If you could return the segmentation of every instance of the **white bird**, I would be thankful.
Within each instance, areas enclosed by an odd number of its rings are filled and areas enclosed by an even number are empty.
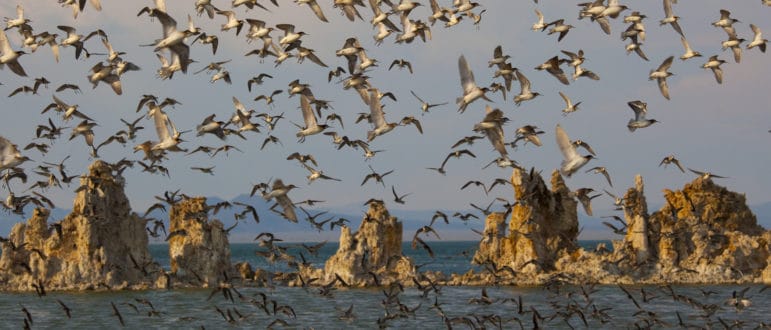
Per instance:
[[[11,71],[20,76],[25,77],[27,76],[22,66],[19,64],[18,59],[21,55],[26,54],[24,51],[14,51],[11,46],[6,34],[3,30],[0,30],[0,53],[3,53],[0,56],[0,68],[7,64]]]
[[[748,49],[755,48],[753,47],[758,47],[761,51],[761,52],[765,53],[768,40],[762,38],[762,33],[760,29],[755,25],[754,24],[750,24],[750,26],[754,34],[754,38],[753,39],[746,47]]]
[[[305,124],[305,127],[301,127],[300,131],[296,133],[296,137],[300,138],[300,142],[304,142],[306,136],[314,135],[320,133],[329,126],[325,124],[318,124],[316,116],[312,108],[311,107],[309,98],[306,95],[302,94],[300,96],[301,106],[300,106]]]
[[[395,123],[390,123],[386,122],[382,108],[381,99],[381,95],[377,89],[373,88],[370,91],[370,119],[373,125],[373,130],[367,132],[367,136],[368,142],[372,141],[378,136],[382,135],[391,131],[399,124]]]
[[[630,132],[634,132],[637,128],[644,128],[649,126],[659,121],[652,119],[646,119],[647,109],[647,103],[638,100],[634,101],[628,102],[628,106],[634,111],[635,115],[635,119],[630,119],[627,126]]]
[[[578,103],[573,104],[569,97],[562,92],[560,91],[559,93],[560,95],[566,103],[566,107],[562,110],[563,116],[565,116],[569,113],[570,113],[574,112],[578,110],[578,106],[582,103],[580,102],[576,102]]]
[[[649,76],[649,80],[657,79],[658,84],[659,88],[663,96],[668,100],[670,99],[669,89],[666,80],[666,78],[674,74],[673,73],[666,71],[671,67],[674,56],[670,56],[662,62],[662,64],[655,70],[651,70]]]
[[[681,37],[681,42],[684,48],[685,48],[685,53],[679,58],[683,61],[694,57],[701,57],[702,55],[698,52],[693,50],[690,46],[685,37]]]
[[[297,222],[297,218],[295,210],[294,205],[287,195],[290,190],[296,188],[295,184],[284,185],[281,179],[275,179],[272,186],[271,191],[262,195],[265,200],[270,200],[275,198],[278,205],[282,207],[283,211],[282,213],[283,217],[292,222]]]
[[[707,62],[702,65],[702,68],[711,69],[713,73],[718,84],[722,84],[723,77],[723,73],[721,67],[719,66],[726,62],[726,61],[718,58],[718,55],[712,55]]]
[[[461,86],[463,89],[463,96],[456,99],[456,102],[459,107],[459,112],[464,112],[467,106],[474,101],[480,98],[487,100],[489,102],[493,102],[484,95],[489,89],[486,87],[479,88],[475,82],[474,76],[468,63],[463,55],[461,55],[458,61],[459,73],[460,71]]]
[[[151,147],[151,151],[160,151],[164,150],[169,151],[185,151],[179,148],[178,144],[184,141],[180,139],[181,132],[178,131],[165,112],[163,112],[160,108],[156,108],[148,115],[153,117],[157,135],[159,136],[159,141]]]
[[[14,144],[9,140],[1,136],[0,137],[0,171],[16,167],[26,161],[30,160],[27,156],[22,156],[18,149],[17,145]]]
[[[517,79],[520,83],[521,90],[519,94],[515,96],[514,100],[516,105],[520,105],[524,101],[531,100],[541,94],[537,92],[531,92],[531,84],[528,78],[518,70],[515,72]]]
[[[570,139],[562,127],[558,124],[555,130],[556,136],[556,140],[564,159],[561,164],[560,172],[568,177],[569,177],[587,163],[590,159],[595,158],[591,155],[581,156],[577,151],[576,146],[572,144]]]

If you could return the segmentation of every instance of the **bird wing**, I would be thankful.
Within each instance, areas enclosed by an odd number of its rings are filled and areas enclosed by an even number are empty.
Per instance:
[[[665,78],[659,78],[657,79],[659,88],[663,96],[668,100],[670,99],[670,96],[668,86]]]
[[[382,109],[382,105],[378,96],[378,90],[373,88],[370,94],[370,118],[375,128],[386,125],[384,114]]]
[[[662,62],[663,63],[659,66],[657,70],[662,72],[667,70],[671,67],[673,60],[674,56],[670,56]]]
[[[295,211],[294,206],[289,197],[285,195],[276,196],[276,200],[278,204],[282,207],[284,217],[289,220],[296,223],[297,221],[297,216]]]
[[[574,145],[570,141],[568,136],[562,127],[558,124],[555,130],[557,144],[565,159],[571,159],[579,156]]]
[[[515,73],[517,77],[517,79],[520,83],[521,89],[521,93],[524,94],[530,91],[530,82],[528,78],[518,70],[516,70]]]
[[[9,54],[14,52],[11,46],[6,34],[4,30],[0,30],[0,53],[5,54]]]
[[[476,85],[474,77],[470,67],[468,63],[463,55],[461,55],[458,62],[459,71],[460,73],[461,85],[465,94],[468,93],[476,87]]]
[[[313,111],[311,107],[310,102],[307,96],[301,94],[300,100],[301,106],[301,110],[303,114],[303,118],[306,125],[306,128],[310,127],[317,126],[317,120]]]
[[[563,99],[566,103],[568,107],[571,105],[571,101],[564,93],[560,91],[559,94]]]
[[[319,19],[324,22],[328,22],[328,21],[323,12],[321,8],[318,4],[317,1],[311,1],[311,2],[307,4],[310,6],[312,10]]]
[[[163,141],[169,139],[170,135],[167,126],[167,122],[168,118],[166,114],[161,110],[157,109],[153,116],[156,132],[159,138],[159,141]]]
[[[670,17],[673,16],[672,6],[671,4],[671,0],[663,0],[663,6],[665,14],[666,17]]]

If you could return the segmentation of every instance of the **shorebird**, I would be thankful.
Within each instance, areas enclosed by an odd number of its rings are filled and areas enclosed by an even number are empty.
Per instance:
[[[314,135],[320,133],[324,130],[330,126],[323,124],[318,124],[316,116],[311,107],[309,99],[306,95],[301,95],[300,98],[301,104],[300,106],[305,124],[305,127],[301,127],[300,126],[301,130],[295,134],[299,138],[299,142],[304,142],[306,136]]]
[[[201,136],[205,134],[210,134],[215,135],[222,140],[227,139],[223,130],[226,125],[226,123],[222,121],[218,121],[214,120],[217,114],[212,114],[203,120],[201,124],[196,127],[197,132],[197,136]]]
[[[566,36],[570,29],[574,27],[575,26],[564,24],[564,19],[559,19],[555,21],[547,24],[546,25],[543,29],[545,29],[550,26],[554,25],[554,27],[549,30],[547,34],[550,35],[555,33],[559,33],[558,42],[560,41]]]
[[[634,119],[630,119],[627,126],[630,132],[633,132],[637,129],[644,128],[649,126],[659,121],[653,119],[646,119],[647,109],[647,103],[638,100],[627,102],[629,107],[634,111],[635,117]]]
[[[703,180],[707,180],[711,178],[728,178],[726,177],[713,174],[707,171],[699,171],[689,168],[688,169],[688,170],[702,178]]]
[[[389,132],[399,125],[396,123],[390,123],[386,122],[382,108],[381,96],[378,90],[373,87],[370,91],[370,117],[374,129],[367,132],[367,141],[370,142],[379,136]]]
[[[572,195],[579,200],[588,216],[593,216],[591,205],[591,200],[598,197],[603,194],[598,194],[591,196],[588,195],[595,190],[591,188],[580,188],[573,192],[572,191]]]
[[[701,57],[702,55],[698,52],[693,50],[690,46],[686,39],[686,38],[681,36],[681,42],[684,48],[685,48],[685,52],[681,57],[680,55],[680,59],[684,61],[691,58],[696,57]]]
[[[761,51],[761,52],[765,53],[768,40],[762,38],[762,33],[760,29],[755,25],[754,24],[750,24],[750,26],[754,34],[753,40],[746,46],[747,49],[751,49],[755,47],[758,47]]]
[[[515,133],[516,133],[517,137],[514,142],[515,143],[520,140],[524,139],[526,144],[529,142],[537,146],[542,146],[542,143],[538,135],[544,134],[544,131],[538,130],[537,126],[530,125],[526,125],[517,129]]]
[[[243,26],[245,21],[237,19],[235,12],[231,11],[217,11],[216,13],[224,16],[227,18],[227,22],[221,25],[221,31],[227,31],[234,28],[236,29],[236,36],[238,36]]]
[[[458,61],[458,65],[460,74],[461,86],[463,89],[463,96],[456,99],[456,102],[459,107],[459,112],[464,112],[467,106],[474,101],[481,98],[489,102],[493,102],[484,95],[490,89],[486,87],[478,87],[475,81],[473,73],[468,63],[463,55],[461,55]]]
[[[662,159],[662,160],[659,165],[659,167],[664,164],[665,168],[670,164],[675,164],[681,171],[681,172],[685,173],[685,171],[680,162],[674,155],[669,155]]]
[[[429,103],[420,98],[415,92],[411,90],[411,94],[417,99],[421,102],[421,110],[422,114],[428,113],[430,109],[431,108],[448,104],[448,102],[432,104]]]
[[[150,150],[154,152],[159,151],[181,151],[186,152],[186,150],[179,148],[178,144],[184,141],[180,137],[182,133],[177,130],[175,126],[164,112],[160,108],[156,108],[149,116],[153,117],[157,135],[159,136],[159,141],[151,146]]]
[[[569,137],[562,127],[558,124],[555,130],[557,144],[562,154],[564,159],[561,164],[560,172],[568,177],[569,177],[583,166],[594,157],[591,155],[581,156],[577,151],[575,146],[570,141]]]
[[[729,48],[733,51],[734,57],[736,63],[740,63],[742,50],[741,49],[741,43],[747,40],[737,37],[735,30],[731,27],[725,29],[727,33],[729,38],[721,43],[722,49],[724,51]]]
[[[538,17],[538,21],[532,25],[531,30],[535,31],[539,31],[539,30],[543,31],[546,27],[546,23],[544,21],[544,17],[542,13],[537,9],[535,9],[535,13]]]
[[[702,65],[702,68],[711,69],[713,73],[718,84],[722,84],[723,73],[720,67],[723,63],[726,63],[726,61],[718,58],[718,55],[712,55],[707,62]]]
[[[25,162],[30,160],[27,156],[22,156],[18,149],[17,145],[14,144],[9,140],[1,136],[0,137],[0,171],[13,168]]]
[[[665,14],[665,18],[660,21],[660,25],[670,24],[675,31],[682,37],[684,37],[684,33],[683,33],[678,21],[680,17],[674,15],[672,8],[672,0],[663,0],[663,5]]]
[[[560,90],[559,94],[563,99],[566,103],[566,107],[562,110],[562,115],[565,116],[570,113],[574,112],[578,110],[578,106],[582,103],[580,102],[576,102],[578,103],[573,104],[569,97],[562,92]]]
[[[561,61],[558,56],[554,56],[542,64],[536,67],[535,69],[540,71],[545,70],[556,78],[562,83],[569,86],[569,81],[566,76],[564,72],[560,67]]]
[[[283,210],[282,214],[284,218],[292,222],[297,222],[297,218],[293,203],[291,201],[287,195],[289,191],[297,187],[293,184],[285,185],[281,179],[275,179],[271,188],[271,191],[262,195],[262,197],[266,200],[276,199],[277,205],[281,206]]]
[[[669,101],[670,97],[668,86],[666,82],[666,78],[674,74],[667,71],[671,67],[674,56],[670,56],[664,60],[660,66],[655,70],[651,70],[649,76],[649,80],[657,79],[658,84],[659,88],[663,96]]]
[[[164,12],[155,11],[151,16],[158,18],[163,28],[163,38],[156,40],[154,44],[156,52],[162,49],[168,49],[180,59],[181,71],[186,72],[189,58],[189,47],[183,42],[186,38],[200,33],[200,29],[195,27],[191,18],[188,14],[188,28],[183,30],[178,30],[177,23],[174,19]]]
[[[710,24],[716,27],[720,27],[724,29],[732,27],[734,23],[741,22],[737,19],[735,19],[730,17],[731,13],[727,10],[723,9],[720,10],[720,15],[721,15],[720,19]]]
[[[605,167],[597,166],[585,171],[585,173],[593,172],[595,174],[602,174],[606,179],[609,185],[609,186],[613,187],[610,176]]]
[[[531,100],[540,95],[538,92],[531,92],[531,84],[528,78],[518,70],[515,72],[517,79],[520,83],[521,90],[519,94],[515,96],[514,100],[516,105],[519,106],[521,102]]]
[[[27,75],[22,66],[19,64],[18,59],[20,56],[26,54],[24,51],[14,51],[11,46],[6,34],[4,30],[0,30],[0,69],[5,65],[7,65],[13,73],[22,77],[26,77]]]
[[[24,17],[24,10],[21,4],[17,4],[16,8],[17,18],[4,17],[4,21],[6,22],[6,26],[5,31],[16,27],[20,28],[27,23],[31,22],[31,20]]]
[[[488,104],[486,107],[486,114],[482,122],[479,123],[474,126],[474,131],[483,133],[487,136],[493,147],[503,157],[507,157],[507,152],[504,139],[504,132],[502,126],[505,117],[500,109],[492,109]],[[473,143],[473,136],[470,141]],[[459,144],[457,142],[453,148]],[[441,167],[444,168],[444,162]]]

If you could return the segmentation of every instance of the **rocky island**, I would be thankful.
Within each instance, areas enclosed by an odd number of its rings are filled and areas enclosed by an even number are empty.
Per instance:
[[[263,254],[273,261],[284,260],[295,271],[274,273],[254,268],[247,263],[231,264],[228,231],[219,220],[209,218],[211,208],[203,197],[185,197],[171,201],[170,224],[168,237],[171,270],[165,270],[151,258],[148,247],[148,221],[133,213],[123,190],[124,182],[116,166],[96,160],[81,179],[72,212],[60,221],[49,223],[49,209],[37,208],[26,222],[17,224],[3,244],[0,260],[0,289],[10,291],[55,290],[109,290],[216,286],[238,280],[241,285],[338,286],[386,286],[391,284],[416,285],[425,280],[446,285],[537,285],[556,280],[572,283],[630,284],[635,283],[771,283],[771,232],[762,228],[746,204],[745,196],[715,184],[709,177],[698,177],[680,190],[663,192],[667,203],[660,209],[649,214],[642,177],[636,176],[635,183],[617,203],[624,212],[625,236],[613,242],[612,252],[602,247],[590,252],[578,246],[578,203],[559,172],[552,173],[549,187],[536,170],[514,169],[511,179],[516,201],[509,214],[491,213],[486,218],[484,231],[473,260],[479,267],[464,274],[447,274],[419,271],[412,260],[402,254],[402,222],[390,215],[382,201],[371,201],[357,232],[342,224],[338,251],[327,260],[323,268],[315,268],[284,251],[270,240],[259,242],[269,250]]]

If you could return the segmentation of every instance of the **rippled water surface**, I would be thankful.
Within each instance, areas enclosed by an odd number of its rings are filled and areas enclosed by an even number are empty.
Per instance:
[[[461,323],[464,317],[478,327],[514,329],[534,327],[534,318],[543,328],[632,328],[636,326],[679,327],[678,312],[684,325],[717,328],[724,328],[736,325],[751,329],[762,323],[771,324],[771,290],[759,285],[750,286],[745,295],[752,303],[741,311],[725,304],[735,291],[740,291],[748,286],[672,286],[677,299],[673,298],[669,289],[656,286],[626,286],[639,307],[617,286],[603,285],[584,295],[582,291],[590,291],[589,287],[564,286],[547,289],[543,287],[487,287],[488,304],[472,303],[482,297],[482,287],[441,287],[438,292],[430,291],[424,298],[422,290],[407,288],[388,302],[383,289],[333,289],[331,296],[322,296],[317,288],[240,288],[233,303],[218,292],[209,298],[212,291],[207,289],[198,290],[97,292],[54,292],[40,298],[33,293],[0,293],[0,329],[18,329],[23,327],[25,315],[21,307],[28,309],[33,321],[32,328],[101,329],[121,326],[111,304],[115,304],[128,328],[208,328],[265,328],[277,319],[288,323],[287,328],[348,329],[377,328],[387,314],[402,315],[381,323],[385,326],[398,329],[440,329],[448,327],[445,320],[454,320],[451,327],[463,329],[471,326]],[[437,258],[424,268],[444,271],[466,272],[470,255],[461,252],[473,247],[473,243],[461,242],[434,243]],[[255,245],[234,244],[232,251],[234,261],[248,261],[253,265],[277,269],[282,266],[268,264],[254,255]],[[153,246],[153,254],[161,264],[168,264],[165,246]],[[318,266],[337,248],[330,243],[314,259]],[[403,251],[417,260],[417,264],[431,262],[430,258],[407,248]],[[274,314],[273,302],[278,306],[291,306],[297,317],[282,313]],[[341,319],[342,312],[353,305],[354,319]],[[72,310],[72,318],[68,319],[57,300],[67,305]],[[400,312],[399,302],[415,312],[409,313]],[[267,311],[261,308],[262,294],[266,297]],[[276,322],[273,327],[283,327]],[[714,313],[705,315],[712,308]]]

